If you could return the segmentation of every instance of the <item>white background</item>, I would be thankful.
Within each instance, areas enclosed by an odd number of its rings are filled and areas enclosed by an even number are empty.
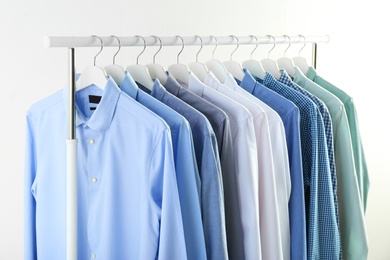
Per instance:
[[[141,0],[114,0],[108,1],[100,0],[68,1],[52,0],[0,0],[0,73],[1,77],[0,106],[0,175],[0,259],[23,259],[23,172],[25,129],[25,113],[32,104],[65,86],[67,82],[67,50],[59,48],[45,49],[42,45],[43,35],[74,36],[98,35],[107,36],[113,34],[120,36],[145,35],[173,36],[177,34],[187,36],[198,34],[203,36],[210,35],[225,36],[231,34],[243,36],[251,34],[260,35],[299,35],[330,35],[331,42],[319,46],[317,71],[325,78],[344,90],[354,98],[358,111],[361,131],[370,173],[371,183],[366,217],[370,248],[369,259],[375,260],[390,259],[390,190],[389,149],[390,145],[389,120],[389,54],[390,47],[388,29],[390,22],[385,0],[361,1],[276,0],[272,1],[239,0],[199,0],[195,1],[181,0],[161,1]],[[80,72],[83,67],[91,65],[98,48],[77,50],[77,67]],[[176,54],[181,47],[164,47],[156,61],[165,67],[176,62]],[[116,62],[123,66],[134,64],[140,48],[122,48]],[[108,48],[97,58],[97,65],[104,66],[110,64],[116,48]],[[227,60],[234,46],[219,46],[214,57],[222,61]],[[186,63],[194,61],[197,47],[186,47],[179,61]],[[241,46],[233,57],[240,62],[249,58],[252,47]],[[270,45],[260,45],[254,56],[255,60],[266,58]],[[141,64],[151,63],[153,54],[158,47],[150,47],[140,59]],[[212,47],[204,47],[198,60],[205,61],[211,58]],[[277,59],[282,56],[285,45],[280,45],[271,54],[271,58]],[[302,45],[294,45],[287,52],[288,57],[296,57]],[[311,49],[309,45],[302,52],[310,62]]]

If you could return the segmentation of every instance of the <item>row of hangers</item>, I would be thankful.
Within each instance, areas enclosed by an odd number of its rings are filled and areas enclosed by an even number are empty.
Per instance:
[[[254,75],[262,79],[264,78],[266,72],[271,73],[277,80],[280,76],[280,68],[285,69],[290,76],[293,76],[296,66],[305,74],[309,68],[305,58],[301,56],[301,51],[306,47],[306,40],[304,36],[298,35],[304,39],[304,45],[300,50],[298,56],[291,59],[286,57],[286,53],[292,44],[289,36],[285,35],[283,36],[289,40],[288,46],[284,52],[284,57],[280,58],[276,61],[270,58],[270,54],[276,45],[276,41],[274,37],[270,35],[266,35],[273,39],[273,46],[268,53],[268,57],[259,61],[252,58],[253,54],[258,47],[258,39],[253,35],[250,36],[256,40],[256,45],[251,54],[249,60],[245,60],[242,64],[233,60],[233,55],[240,46],[239,39],[233,35],[229,35],[236,40],[237,46],[230,55],[230,60],[222,62],[214,58],[215,51],[218,46],[218,41],[216,37],[210,36],[215,40],[216,44],[212,54],[212,58],[204,63],[198,62],[198,56],[203,47],[203,39],[197,35],[195,37],[200,39],[201,46],[196,55],[196,61],[188,64],[188,65],[181,63],[179,58],[184,49],[185,45],[183,38],[180,36],[175,36],[182,41],[182,47],[180,51],[177,55],[177,63],[170,65],[167,70],[176,79],[188,84],[189,75],[190,71],[196,75],[203,82],[210,70],[220,82],[224,82],[229,73],[239,80],[243,80],[244,74],[243,68],[247,69]],[[154,83],[154,79],[157,79],[164,85],[167,79],[167,74],[165,69],[161,65],[156,63],[156,56],[161,50],[163,46],[160,37],[152,36],[161,43],[159,48],[153,57],[153,63],[144,66],[139,64],[139,57],[146,51],[146,40],[141,36],[135,35],[144,42],[144,47],[140,54],[136,57],[136,64],[128,66],[125,70],[122,66],[116,64],[115,60],[117,55],[121,49],[121,43],[119,38],[113,35],[111,37],[115,38],[118,42],[118,50],[113,57],[113,63],[103,68],[96,66],[96,58],[102,51],[104,47],[102,39],[95,35],[91,35],[101,41],[101,50],[95,55],[93,66],[86,67],[82,72],[80,77],[76,83],[76,91],[80,90],[93,84],[103,89],[107,81],[107,76],[110,75],[119,86],[121,84],[125,76],[126,71],[132,76],[134,80],[151,90]]]

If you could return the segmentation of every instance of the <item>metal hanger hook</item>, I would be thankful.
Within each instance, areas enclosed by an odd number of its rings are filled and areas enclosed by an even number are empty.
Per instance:
[[[146,41],[143,37],[139,35],[135,35],[135,37],[137,37],[143,40],[144,44],[144,47],[141,53],[137,56],[136,61],[137,66],[139,63],[139,57],[145,52],[146,48]]]
[[[112,37],[116,39],[118,41],[119,47],[116,53],[114,54],[113,59],[113,63],[115,66],[115,61],[116,57],[119,52],[121,48],[121,44],[120,40],[117,36],[113,35],[109,36]]]
[[[196,62],[198,62],[198,56],[201,51],[203,48],[203,40],[199,35],[195,35],[195,37],[200,39],[201,44],[201,48],[199,50],[196,55]]]
[[[176,36],[178,39],[179,37],[182,42],[182,48],[178,54],[177,55],[177,63],[179,63],[179,57],[182,52],[183,52],[184,48],[185,45],[184,40],[181,36],[177,35]]]
[[[258,42],[258,38],[256,36],[252,35],[249,36],[253,38],[256,40],[256,46],[252,51],[250,57],[251,60],[252,58],[252,56],[254,52],[258,47],[259,43]]]
[[[97,56],[101,53],[104,47],[104,45],[103,41],[99,36],[95,35],[91,35],[91,37],[94,37],[99,39],[101,43],[101,48],[99,52],[95,55],[94,60],[94,66],[96,66],[96,60]]]
[[[286,57],[286,53],[289,48],[290,48],[291,44],[291,38],[287,35],[283,35],[283,37],[288,38],[289,42],[289,44],[285,51],[284,52],[284,57]]]
[[[237,45],[233,52],[230,54],[230,61],[232,61],[232,57],[235,52],[236,52],[239,47],[240,46],[238,37],[237,37],[233,35],[228,35],[231,37],[236,39],[237,41]]]
[[[270,55],[270,54],[273,49],[274,49],[276,45],[276,41],[275,37],[272,36],[272,35],[268,35],[266,36],[273,39],[273,47],[272,47],[270,51],[269,49],[268,56],[268,60]]]
[[[155,65],[156,56],[160,51],[161,50],[163,45],[162,46],[162,42],[161,39],[157,36],[153,35],[150,37],[154,37],[156,40],[156,41],[158,40],[160,44],[160,46],[156,53],[153,55],[153,62]]]
[[[213,50],[212,55],[212,59],[214,59],[214,55],[216,48],[217,50],[218,44],[218,40],[215,36],[211,35],[210,37],[215,39],[216,44],[214,49]]]
[[[298,36],[304,39],[304,43],[303,47],[299,50],[299,56],[301,56],[301,51],[305,48],[306,44],[306,40],[305,36],[301,35]]]

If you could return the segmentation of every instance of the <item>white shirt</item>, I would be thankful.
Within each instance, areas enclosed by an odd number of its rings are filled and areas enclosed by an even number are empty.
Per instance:
[[[218,79],[210,72],[205,79],[204,83],[237,102],[246,107],[253,117],[256,141],[258,160],[258,192],[260,227],[261,245],[263,259],[283,259],[281,235],[276,190],[274,166],[272,152],[268,121],[266,114],[263,109],[247,99],[241,96],[218,81]]]
[[[231,99],[204,84],[192,73],[190,73],[188,89],[194,93],[222,109],[230,118],[233,141],[233,150],[235,165],[235,173],[237,180],[240,205],[241,220],[243,232],[243,239],[245,254],[245,259],[261,259],[261,251],[259,213],[257,178],[258,172],[257,154],[256,139],[255,135],[253,117],[249,111],[243,106]]]
[[[281,233],[283,255],[283,259],[290,259],[290,232],[289,211],[288,207],[291,191],[291,184],[288,153],[284,126],[279,114],[262,101],[249,93],[240,87],[232,76],[230,74],[225,81],[224,85],[235,91],[239,95],[251,101],[261,107],[265,112],[268,119],[271,141],[272,152],[274,165],[277,198],[279,214],[279,221]]]

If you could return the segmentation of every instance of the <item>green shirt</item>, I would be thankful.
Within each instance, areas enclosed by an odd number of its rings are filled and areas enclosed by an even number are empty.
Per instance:
[[[318,75],[314,68],[310,67],[306,75],[309,79],[313,81],[339,98],[343,103],[347,114],[348,122],[350,127],[350,131],[352,143],[355,166],[356,173],[359,186],[360,194],[362,200],[364,211],[366,211],[368,193],[370,184],[367,166],[359,128],[357,114],[353,100],[350,96],[343,91],[327,81]]]
[[[336,172],[338,189],[337,192],[338,196],[341,242],[343,259],[348,259],[357,260],[362,259],[366,260],[368,253],[368,245],[363,206],[361,202],[357,178],[355,168],[350,130],[346,112],[343,103],[338,97],[326,90],[307,78],[297,67],[294,76],[294,82],[308,91],[324,102],[328,108],[332,120],[334,145],[336,166]]]

